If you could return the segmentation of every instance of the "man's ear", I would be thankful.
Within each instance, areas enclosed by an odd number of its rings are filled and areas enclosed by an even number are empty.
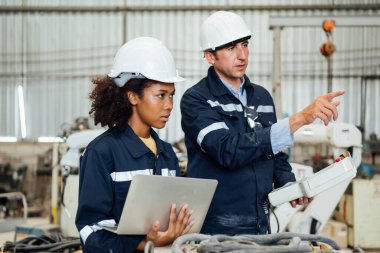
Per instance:
[[[129,91],[127,92],[128,98],[129,100],[132,105],[134,106],[138,104],[139,98],[136,93],[132,92],[133,91]]]
[[[205,53],[204,51],[204,56],[209,63],[210,65],[214,65],[215,61],[215,53],[213,52],[206,51]]]

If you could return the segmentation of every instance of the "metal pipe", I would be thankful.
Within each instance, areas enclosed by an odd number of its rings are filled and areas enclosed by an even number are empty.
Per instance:
[[[333,92],[332,91],[332,87],[333,73],[333,67],[331,55],[330,57],[326,57],[328,66],[327,67],[327,93]]]
[[[53,143],[52,156],[52,170],[51,201],[51,223],[54,224],[58,224],[58,191],[59,185],[58,178],[60,166],[59,165],[59,143]]]
[[[319,5],[311,4],[309,5],[190,5],[186,6],[182,5],[169,5],[123,6],[0,6],[0,12],[44,12],[128,12],[138,12],[145,11],[149,12],[156,11],[215,11],[220,10],[243,11],[251,10],[264,11],[305,10],[317,10],[321,11],[324,10],[328,11],[347,10],[364,10],[373,11],[380,10],[380,4],[321,4]]]
[[[274,38],[274,68],[273,85],[272,90],[273,88],[274,102],[275,102],[276,114],[277,118],[280,119],[282,118],[282,106],[281,85],[281,28],[276,26],[273,30]]]
[[[128,18],[127,16],[127,12],[124,12],[123,15],[123,21],[122,30],[123,28],[122,35],[122,41],[121,45],[128,41],[128,36],[127,27],[128,21],[127,23]],[[128,6],[128,0],[125,0],[125,6]]]
[[[52,78],[63,79],[72,78],[70,79],[81,78],[92,78],[95,74],[74,74],[46,73],[28,73],[24,75],[28,78],[47,79]],[[368,80],[380,80],[380,75],[374,75],[352,74],[334,74],[331,76],[335,79],[348,78],[362,78],[364,77]],[[285,73],[281,75],[284,78],[296,77],[301,78],[314,78],[325,79],[327,75],[323,74],[301,74],[303,73],[289,74]],[[20,73],[0,73],[0,78],[13,78],[20,77]],[[257,73],[255,77],[265,78],[269,78],[273,75],[270,73]],[[189,78],[202,78],[201,74],[197,75],[193,74],[187,74],[186,77]]]
[[[366,93],[367,87],[367,78],[363,77],[361,79],[361,85],[360,83],[361,89],[361,97],[360,95],[361,101],[361,106],[360,121],[360,125],[362,129],[366,129],[364,128],[365,124],[366,112],[366,107],[367,97],[366,99],[367,91]],[[364,139],[364,135],[363,133],[363,137]]]
[[[278,26],[283,27],[321,27],[324,20],[334,20],[336,27],[366,27],[370,26],[373,27],[380,26],[380,16],[368,16],[362,15],[364,16],[271,16],[269,19],[269,28],[271,29]]]

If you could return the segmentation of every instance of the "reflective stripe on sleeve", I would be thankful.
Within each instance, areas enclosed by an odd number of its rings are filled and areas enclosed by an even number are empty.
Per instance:
[[[235,111],[242,112],[243,110],[243,108],[241,104],[231,104],[233,103],[227,104],[221,104],[217,101],[213,101],[209,100],[206,102],[209,103],[211,106],[212,107],[220,106],[224,111],[229,112]]]
[[[131,181],[134,175],[151,175],[153,174],[153,170],[151,169],[145,169],[143,170],[130,171],[118,172],[112,172],[110,175],[113,181],[116,182]]]
[[[103,220],[97,223],[101,226],[108,227],[114,227],[116,226],[116,222],[115,219],[110,219],[106,220]]]
[[[161,175],[164,176],[171,176],[175,177],[176,175],[176,170],[170,170],[167,168],[162,168],[161,171]]]
[[[203,140],[206,135],[211,132],[216,130],[223,129],[229,129],[225,123],[226,122],[217,122],[215,123],[214,123],[201,130],[198,135],[197,140],[198,145],[201,146]]]
[[[84,227],[80,230],[80,236],[84,244],[85,244],[85,243],[87,239],[92,233],[103,229],[100,227],[95,225],[91,226],[88,226],[88,225]]]
[[[257,109],[257,112],[269,113],[273,113],[274,111],[273,106],[269,105],[267,106],[259,105]]]

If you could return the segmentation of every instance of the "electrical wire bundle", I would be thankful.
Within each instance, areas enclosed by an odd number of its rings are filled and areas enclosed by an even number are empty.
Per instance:
[[[213,236],[201,234],[189,234],[183,235],[175,240],[172,246],[173,253],[194,252],[204,253],[213,252],[242,253],[261,253],[265,252],[276,253],[285,253],[330,252],[342,252],[336,242],[326,237],[318,235],[301,234],[285,232],[284,233],[261,235],[242,235],[238,236],[216,235]],[[311,245],[311,242],[318,242],[320,246],[316,247]]]
[[[5,252],[55,252],[70,253],[80,249],[80,242],[79,238],[73,237],[65,237],[59,233],[53,233],[48,235],[34,236],[30,236],[19,241],[13,242],[7,241],[4,245],[2,250]]]

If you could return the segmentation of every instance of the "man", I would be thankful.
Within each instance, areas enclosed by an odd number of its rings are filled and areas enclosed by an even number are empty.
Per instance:
[[[290,117],[277,122],[273,100],[269,93],[262,87],[252,83],[245,74],[248,63],[248,41],[252,34],[241,17],[231,12],[219,11],[208,17],[202,25],[201,44],[204,56],[211,66],[206,77],[184,93],[181,102],[182,123],[188,154],[188,177],[217,179],[219,183],[201,232],[212,234],[265,234],[268,228],[267,211],[268,203],[267,196],[273,189],[295,180],[285,154],[281,150],[294,144],[292,134],[301,126],[312,123],[318,117],[327,124],[332,116],[336,121],[338,115],[337,108],[340,102],[330,102],[333,98],[342,95],[344,90],[320,96],[311,104],[300,112]],[[292,206],[306,203],[308,199],[302,198],[291,202]]]

